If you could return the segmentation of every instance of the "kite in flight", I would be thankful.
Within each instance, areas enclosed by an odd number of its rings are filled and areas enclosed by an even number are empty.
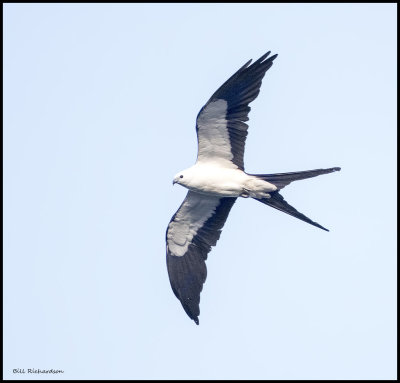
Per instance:
[[[248,127],[246,123],[250,109],[249,104],[258,96],[263,78],[266,72],[273,64],[276,54],[268,58],[270,51],[251,64],[251,59],[235,73],[216,91],[202,108],[197,116],[196,127],[198,146],[198,153],[195,165],[176,174],[172,184],[178,183],[189,190],[183,202],[170,221],[166,233],[167,268],[172,289],[188,316],[198,325],[200,294],[207,275],[206,261],[208,254],[219,238],[224,224],[233,205],[238,197],[251,198],[279,210],[326,231],[328,230],[299,212],[285,201],[279,191],[292,182],[337,171],[341,167],[287,173],[267,174],[249,174],[244,171],[243,156]]]

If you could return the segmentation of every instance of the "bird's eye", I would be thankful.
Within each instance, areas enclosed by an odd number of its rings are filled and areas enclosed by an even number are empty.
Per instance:
[[[180,175],[180,178],[183,178],[183,175]]]

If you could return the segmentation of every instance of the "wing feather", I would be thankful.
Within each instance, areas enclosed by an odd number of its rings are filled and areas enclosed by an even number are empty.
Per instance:
[[[267,70],[272,66],[273,61],[278,55],[274,55],[268,58],[270,52],[267,52],[250,66],[251,60],[243,66],[223,84],[216,91],[200,111],[197,117],[196,127],[198,142],[198,154],[197,161],[207,161],[211,160],[223,162],[225,166],[237,168],[244,170],[243,158],[248,126],[245,122],[249,120],[248,116],[250,109],[249,104],[258,96],[263,78]]]
[[[212,246],[215,246],[220,236],[222,228],[234,203],[236,198],[210,196],[189,191],[185,199],[169,223],[166,234],[167,266],[170,281],[173,292],[180,301],[187,315],[198,324],[200,296],[207,274],[207,270],[205,262]]]

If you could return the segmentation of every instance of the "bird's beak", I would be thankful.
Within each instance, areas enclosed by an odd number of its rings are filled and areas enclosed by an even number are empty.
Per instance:
[[[173,185],[178,181],[175,180],[174,179],[172,183]]]

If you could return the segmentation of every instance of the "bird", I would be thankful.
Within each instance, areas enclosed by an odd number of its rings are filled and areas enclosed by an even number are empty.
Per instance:
[[[283,173],[267,174],[252,174],[245,172],[243,159],[246,138],[248,133],[248,116],[251,109],[249,105],[258,96],[263,79],[278,55],[270,56],[271,50],[252,63],[252,59],[248,61],[218,88],[198,113],[196,121],[196,128],[198,148],[197,159],[194,165],[177,173],[173,179],[173,185],[178,184],[188,189],[187,195],[169,223],[166,232],[166,260],[169,279],[173,292],[178,299],[189,318],[199,325],[200,306],[200,295],[207,276],[206,260],[211,249],[217,242],[232,207],[238,198],[251,198],[326,231],[330,231],[299,212],[285,201],[280,191],[292,182],[338,171],[340,167]]]

